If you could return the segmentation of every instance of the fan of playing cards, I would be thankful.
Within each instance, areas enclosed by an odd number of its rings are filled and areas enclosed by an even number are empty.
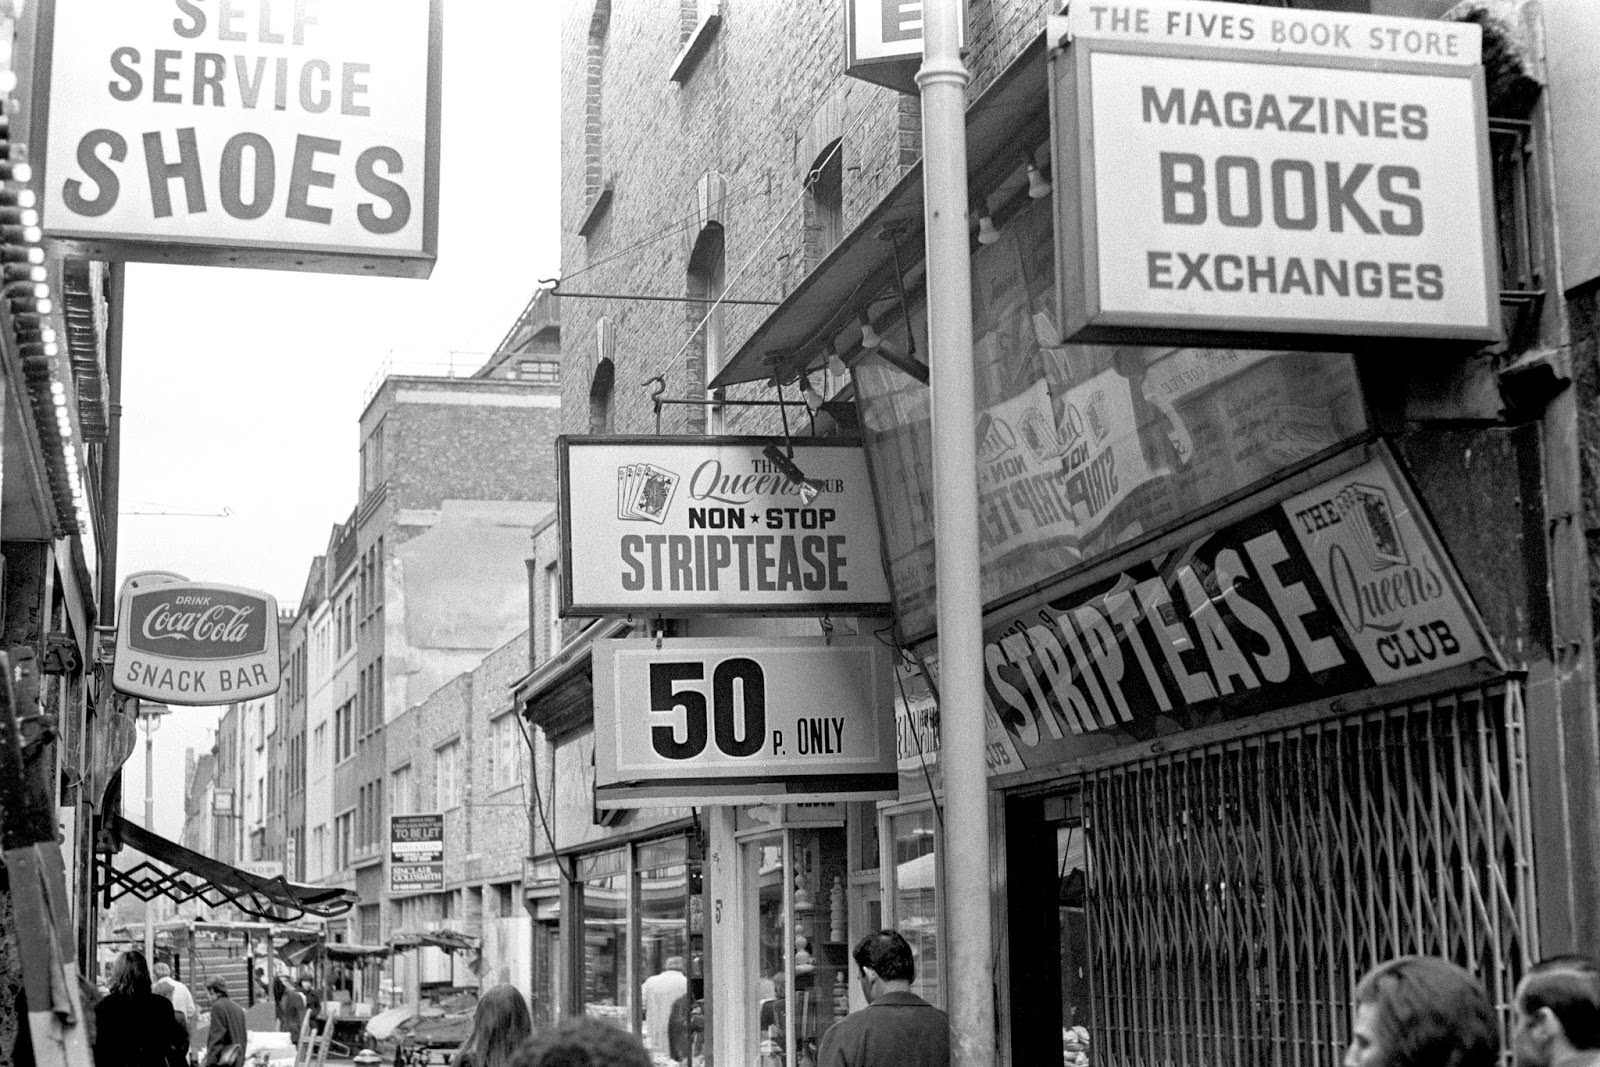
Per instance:
[[[618,518],[624,520],[646,520],[660,524],[664,522],[680,479],[677,473],[645,463],[624,465],[618,468]]]

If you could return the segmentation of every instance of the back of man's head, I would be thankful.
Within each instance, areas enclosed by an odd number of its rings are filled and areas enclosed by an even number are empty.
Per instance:
[[[1548,1007],[1557,1020],[1567,1041],[1575,1050],[1600,1051],[1600,964],[1595,959],[1580,955],[1562,955],[1542,960],[1528,972],[1518,991],[1518,1006],[1524,1016],[1531,1016]]]
[[[855,947],[851,956],[859,967],[872,969],[882,981],[915,981],[915,962],[909,943],[896,930],[886,929],[866,936]]]
[[[158,962],[154,968],[154,973],[156,978],[169,978],[172,974],[172,969],[169,963],[163,962]]]
[[[214,975],[207,980],[205,985],[206,989],[214,995],[227,996],[229,991],[226,979],[222,976],[218,975]]]
[[[512,1061],[512,1067],[652,1067],[651,1055],[644,1048],[638,1037],[602,1021],[588,1017],[565,1020],[555,1027],[539,1032],[522,1044]]]

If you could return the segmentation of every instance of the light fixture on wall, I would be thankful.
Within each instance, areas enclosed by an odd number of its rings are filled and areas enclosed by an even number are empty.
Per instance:
[[[820,410],[824,403],[824,399],[820,392],[812,385],[809,374],[802,372],[799,381],[799,391],[808,409],[814,414]]]
[[[980,245],[988,246],[997,242],[1000,236],[987,209],[983,208],[979,214],[978,221],[977,240]]]
[[[869,352],[875,350],[882,344],[882,339],[875,329],[869,318],[864,315],[860,319],[861,331],[861,348]]]
[[[1027,166],[1028,190],[1029,199],[1041,199],[1050,195],[1052,191],[1051,183],[1045,177],[1039,167],[1030,160]]]

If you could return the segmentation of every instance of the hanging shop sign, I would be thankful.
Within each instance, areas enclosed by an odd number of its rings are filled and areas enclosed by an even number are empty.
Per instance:
[[[626,639],[596,642],[593,660],[595,709],[595,794],[598,807],[644,807],[666,802],[762,803],[894,798],[898,783],[892,694],[894,666],[890,648],[872,637],[768,638],[741,636],[736,642],[726,638]]]
[[[846,74],[905,93],[918,92],[915,77],[923,59],[924,0],[845,0]],[[964,47],[965,2],[959,5],[958,39]]]
[[[186,581],[165,573],[147,572],[129,577],[119,595],[117,643],[112,686],[120,693],[174,705],[205,706],[248,700],[276,693],[281,683],[276,599],[264,592],[225,585]]]
[[[884,612],[889,600],[865,455],[856,442],[814,441],[794,444],[792,460],[784,442],[767,438],[563,437],[557,440],[559,511],[563,546],[563,616],[619,614]]]
[[[445,882],[444,863],[444,817],[442,813],[390,815],[389,868],[389,892],[394,893],[407,893],[443,890]]]
[[[1493,341],[1500,337],[1497,264],[1481,45],[1478,25],[1180,0],[1093,4],[1076,0],[1065,17],[1051,19],[1051,39],[1070,43],[1052,55],[1051,96],[1063,337],[1079,341],[1242,345],[1325,344],[1331,336]]]
[[[436,257],[442,0],[346,0],[325,4],[259,2],[215,5],[189,0],[43,0],[36,98],[48,102],[42,132],[41,222],[49,237],[76,245],[85,257],[426,278]]]
[[[1392,458],[1380,449],[1371,458],[1316,486],[1089,586],[987,622],[984,649],[988,698],[1026,768],[1048,767],[1079,756],[1227,720],[1480,662],[1499,669],[1499,659],[1468,596]]]

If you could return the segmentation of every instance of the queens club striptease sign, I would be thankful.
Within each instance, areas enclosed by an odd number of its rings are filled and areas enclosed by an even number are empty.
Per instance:
[[[1206,343],[1265,348],[1291,341],[1324,346],[1331,337],[1493,341],[1499,338],[1498,283],[1479,26],[1469,24],[1178,0],[1073,1],[1065,18],[1050,19],[1052,41],[1067,45],[1052,55],[1051,91],[1059,268],[1065,339],[1078,342]]]
[[[559,517],[563,537],[565,615],[604,615],[622,612],[763,613],[838,611],[877,613],[887,609],[889,595],[865,453],[856,442],[827,440],[794,444],[792,463],[775,463],[768,449],[788,449],[780,439],[734,437],[562,437],[557,440]]]
[[[126,694],[177,705],[213,705],[258,698],[278,691],[280,680],[277,604],[271,595],[245,588],[162,578],[153,583],[137,581],[138,575],[127,581],[119,598],[117,644],[113,677],[113,688]]]

